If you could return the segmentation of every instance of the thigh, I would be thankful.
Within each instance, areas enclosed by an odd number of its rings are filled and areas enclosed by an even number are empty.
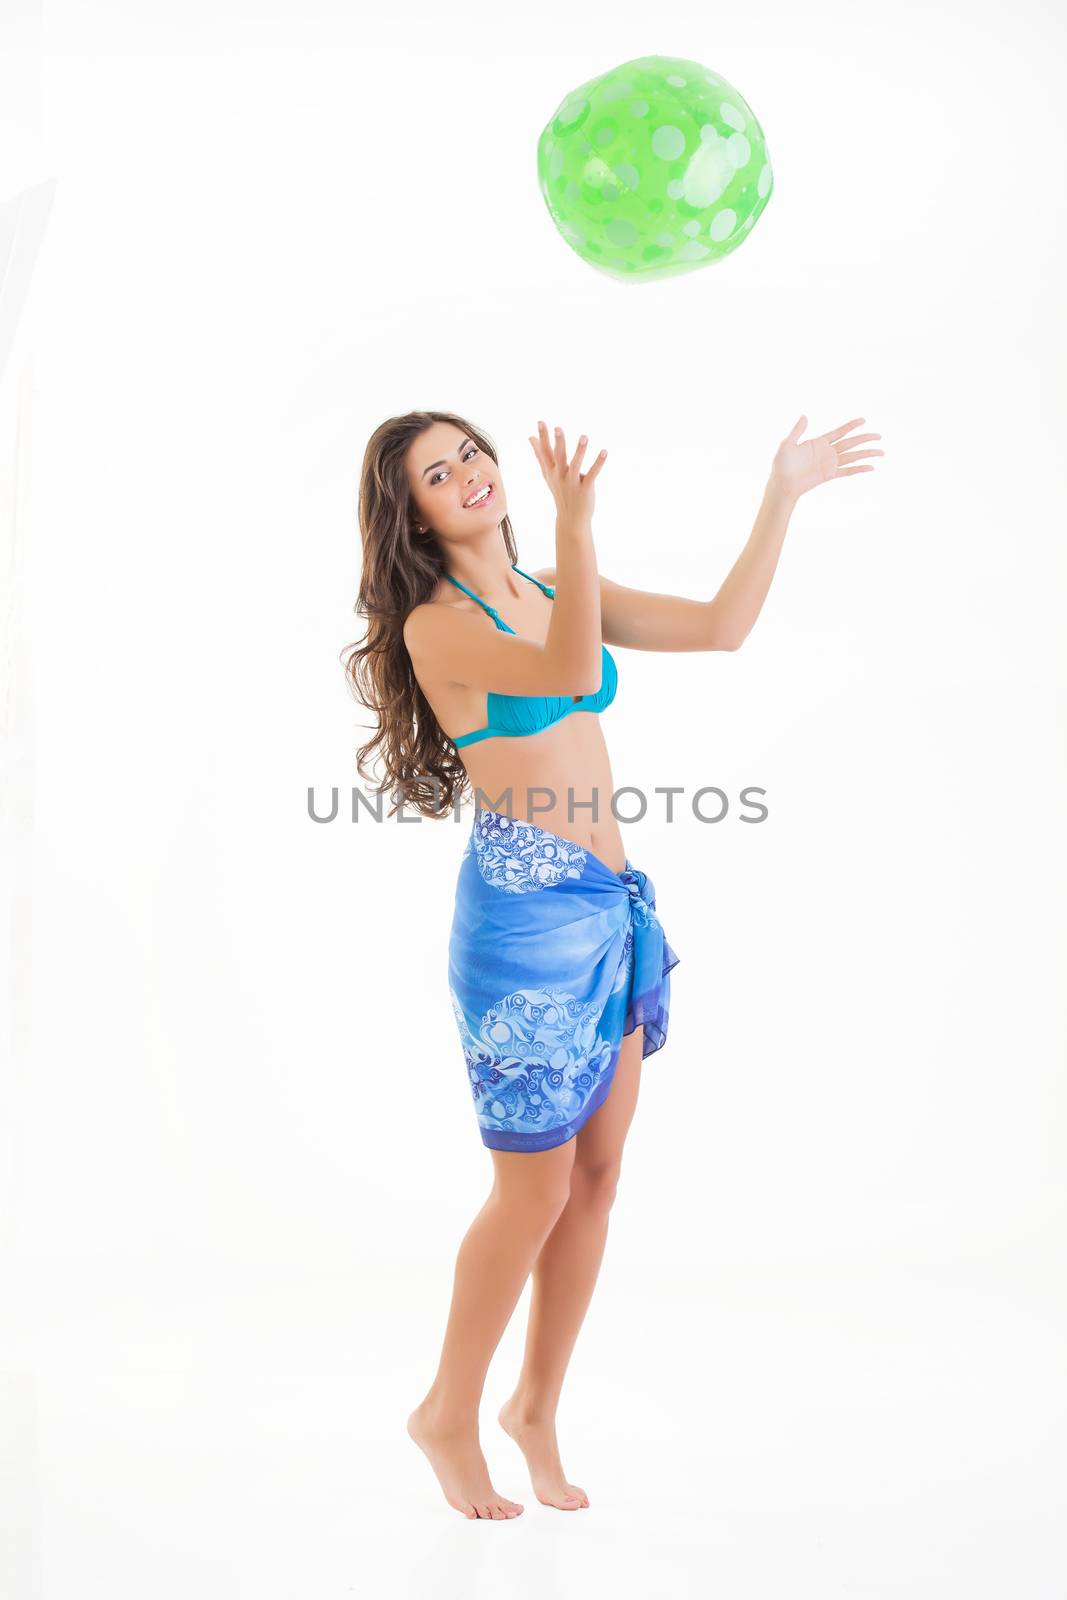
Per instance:
[[[575,1165],[593,1173],[615,1166],[620,1162],[624,1143],[635,1112],[641,1076],[644,1033],[643,1026],[639,1025],[629,1034],[624,1036],[613,1079],[607,1097],[579,1130],[576,1139]]]
[[[575,1157],[575,1140],[571,1140],[545,1151],[505,1151],[490,1147],[494,1168],[494,1189],[500,1197],[526,1205],[563,1205],[569,1194],[571,1175]]]

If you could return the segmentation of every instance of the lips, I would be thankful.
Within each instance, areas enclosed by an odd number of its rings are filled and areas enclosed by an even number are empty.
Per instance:
[[[470,505],[464,502],[464,509],[478,509],[493,502],[495,498],[495,487],[490,483],[488,495],[477,501],[475,505]],[[481,484],[479,490],[486,486]]]

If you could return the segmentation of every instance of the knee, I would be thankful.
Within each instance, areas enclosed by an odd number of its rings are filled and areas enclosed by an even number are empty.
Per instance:
[[[572,1192],[569,1179],[540,1190],[537,1199],[537,1207],[542,1217],[551,1227],[556,1221],[569,1202]]]
[[[571,1176],[571,1200],[595,1210],[609,1211],[615,1199],[621,1172],[621,1162],[617,1158],[592,1161],[576,1161]]]
[[[491,1198],[513,1218],[519,1217],[536,1232],[544,1233],[551,1230],[570,1198],[569,1173],[552,1174],[539,1174],[535,1180],[508,1184],[496,1183]]]

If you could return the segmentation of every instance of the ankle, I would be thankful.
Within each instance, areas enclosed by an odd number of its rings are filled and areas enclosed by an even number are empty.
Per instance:
[[[556,1410],[554,1405],[527,1392],[517,1390],[505,1403],[502,1409],[512,1422],[526,1426],[544,1427],[553,1424]]]
[[[431,1390],[424,1398],[416,1409],[424,1420],[434,1431],[443,1435],[465,1436],[469,1434],[478,1435],[479,1409],[477,1403],[471,1405]]]

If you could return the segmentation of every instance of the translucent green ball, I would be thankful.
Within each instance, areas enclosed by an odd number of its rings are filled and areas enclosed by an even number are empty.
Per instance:
[[[588,264],[626,281],[656,279],[692,270],[722,258],[744,241],[770,197],[774,181],[761,127],[743,97],[717,74],[690,60],[652,56],[625,62],[567,94],[540,135],[537,152],[538,181],[551,216],[563,238]]]

